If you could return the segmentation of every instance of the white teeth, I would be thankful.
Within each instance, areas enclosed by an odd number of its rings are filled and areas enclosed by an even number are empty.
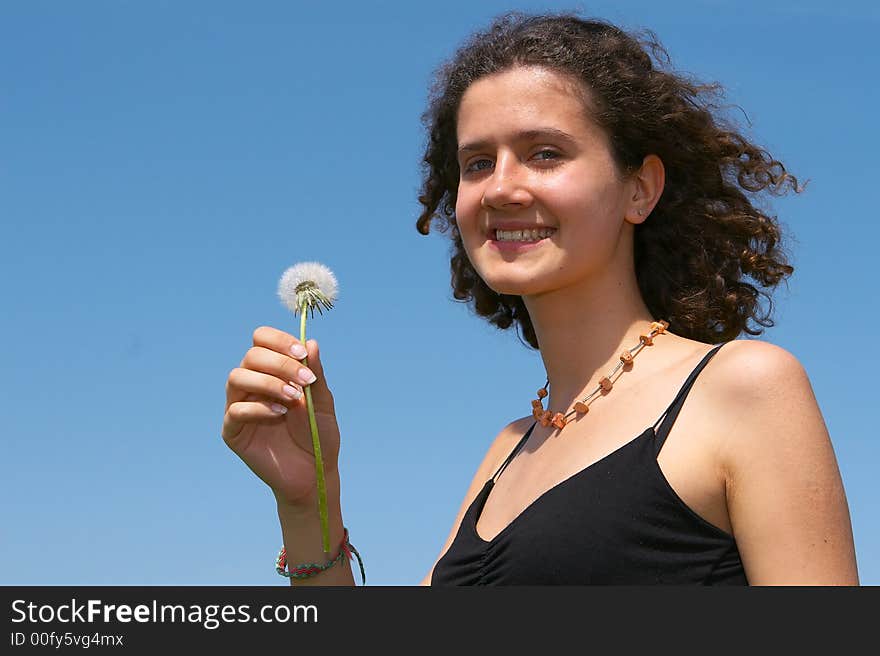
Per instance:
[[[501,230],[496,230],[496,240],[501,241],[514,241],[533,242],[550,236],[556,230],[545,228],[539,229],[513,230],[509,231]]]

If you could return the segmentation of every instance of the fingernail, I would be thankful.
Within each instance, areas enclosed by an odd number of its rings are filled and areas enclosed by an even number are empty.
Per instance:
[[[313,383],[316,379],[315,375],[312,371],[304,367],[300,369],[297,375],[299,381],[304,384],[309,384]]]
[[[297,400],[302,396],[302,393],[296,388],[290,385],[284,385],[283,392],[292,399]]]
[[[272,411],[279,414],[283,414],[287,412],[287,408],[285,406],[278,404],[271,404],[271,407]]]
[[[297,343],[292,346],[290,350],[291,354],[297,359],[301,359],[307,357],[307,351],[305,347],[301,344]]]

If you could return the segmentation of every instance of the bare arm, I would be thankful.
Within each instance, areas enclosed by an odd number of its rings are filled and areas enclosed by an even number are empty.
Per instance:
[[[722,462],[726,475],[728,508],[733,529],[749,582],[753,585],[859,585],[850,515],[844,488],[830,438],[806,371],[796,358],[786,350],[765,342],[752,342],[739,349],[738,357],[729,359],[726,379],[726,438],[722,446]]]

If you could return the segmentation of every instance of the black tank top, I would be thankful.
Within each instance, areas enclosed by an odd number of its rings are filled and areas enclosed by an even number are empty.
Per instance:
[[[434,568],[431,585],[625,585],[670,584],[748,585],[734,536],[702,519],[678,497],[658,466],[657,456],[698,374],[723,344],[710,350],[688,377],[669,407],[653,425],[621,447],[542,494],[490,542],[478,537],[476,524],[497,477],[527,441],[537,421],[529,429],[492,478],[487,481],[466,512],[452,544]],[[666,416],[658,432],[655,427]]]

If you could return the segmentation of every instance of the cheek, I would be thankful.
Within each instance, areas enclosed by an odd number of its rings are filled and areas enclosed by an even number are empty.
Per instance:
[[[582,171],[578,173],[558,178],[545,185],[542,198],[554,215],[568,227],[589,232],[600,231],[610,222],[614,221],[617,204],[617,193],[614,185],[602,185],[598,177],[586,175]]]
[[[481,196],[471,190],[460,188],[457,195],[455,206],[456,220],[462,240],[465,246],[477,239],[480,233],[479,228],[479,216],[481,209]]]
[[[473,221],[480,207],[480,199],[476,191],[465,185],[460,185],[456,197],[455,209],[457,217],[464,221]]]

